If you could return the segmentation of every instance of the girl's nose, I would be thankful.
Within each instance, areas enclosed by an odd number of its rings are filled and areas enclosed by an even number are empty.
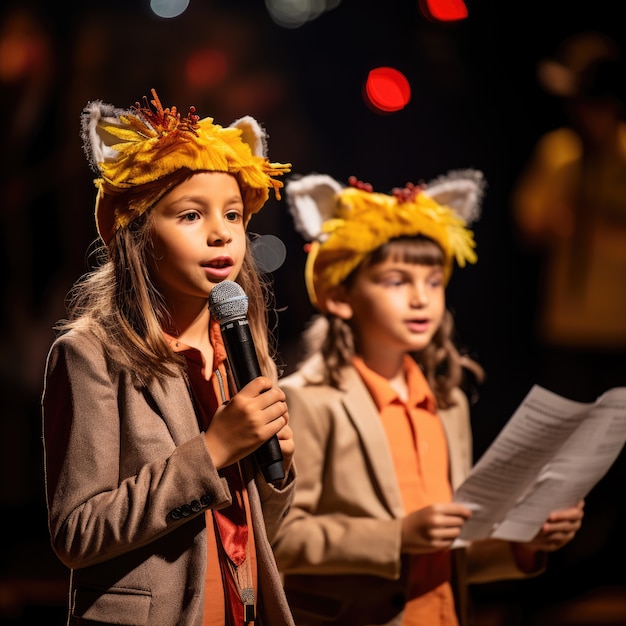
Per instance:
[[[428,295],[427,290],[423,284],[414,284],[411,290],[410,299],[410,305],[413,307],[421,307],[425,306],[428,302]]]
[[[215,221],[209,225],[208,243],[211,245],[222,245],[229,242],[231,239],[231,235],[230,230],[225,222],[221,222]]]

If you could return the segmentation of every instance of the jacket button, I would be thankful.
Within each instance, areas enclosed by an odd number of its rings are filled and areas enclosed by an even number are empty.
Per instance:
[[[200,501],[201,505],[205,508],[209,507],[212,501],[211,497],[207,495],[203,495],[202,497],[201,495]]]
[[[175,508],[170,512],[170,516],[174,521],[181,519],[182,515],[180,508]]]
[[[180,506],[181,513],[183,517],[187,517],[191,515],[192,511],[191,507],[186,504],[181,507]]]
[[[202,508],[200,501],[196,499],[195,499],[190,503],[191,509],[194,512],[199,512]]]

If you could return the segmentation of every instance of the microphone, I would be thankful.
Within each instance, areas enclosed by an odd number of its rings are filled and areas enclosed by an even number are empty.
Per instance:
[[[262,376],[248,321],[246,316],[248,309],[248,298],[239,284],[225,280],[215,286],[209,295],[209,309],[211,314],[219,323],[224,344],[237,391],[257,377]],[[276,434],[263,444],[253,453],[266,481],[273,482],[284,478],[283,456]]]

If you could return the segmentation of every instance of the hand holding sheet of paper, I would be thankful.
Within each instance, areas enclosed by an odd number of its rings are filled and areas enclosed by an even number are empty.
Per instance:
[[[555,510],[571,507],[586,496],[612,465],[626,443],[626,387],[613,388],[591,403],[574,402],[535,385],[488,449],[474,467],[467,479],[456,491],[453,499],[470,507],[474,515],[465,523],[459,540],[470,541],[488,537],[523,542],[533,539],[550,513]]]

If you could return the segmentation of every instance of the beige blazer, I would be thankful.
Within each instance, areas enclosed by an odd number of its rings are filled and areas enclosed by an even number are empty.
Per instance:
[[[400,552],[401,521],[404,513],[391,455],[377,409],[361,378],[352,366],[341,370],[341,390],[322,384],[321,355],[315,355],[297,372],[281,380],[280,385],[286,394],[296,447],[298,482],[294,503],[273,542],[276,557],[284,579],[288,598],[298,626],[336,625],[353,626],[400,624],[404,597],[406,571]],[[462,625],[467,621],[467,585],[470,580],[483,581],[524,576],[514,564],[509,545],[503,542],[487,541],[472,546],[467,554],[462,550],[454,550],[457,578],[453,581]],[[467,397],[458,389],[453,393],[458,405],[440,413],[448,437],[451,462],[450,474],[453,486],[460,484],[472,466],[472,440]]]
[[[51,541],[56,555],[71,571],[68,623],[111,623],[156,626],[182,625],[201,626],[205,593],[206,547],[205,509],[222,509],[232,501],[227,483],[216,471],[199,429],[191,398],[183,377],[169,378],[165,384],[135,388],[127,371],[114,371],[100,341],[88,333],[72,331],[56,340],[48,356],[42,402],[46,490]],[[242,467],[248,490],[258,557],[259,589],[257,626],[294,625],[269,542],[293,499],[294,475],[286,477],[286,486],[280,490],[266,483],[250,459],[243,459]]]

